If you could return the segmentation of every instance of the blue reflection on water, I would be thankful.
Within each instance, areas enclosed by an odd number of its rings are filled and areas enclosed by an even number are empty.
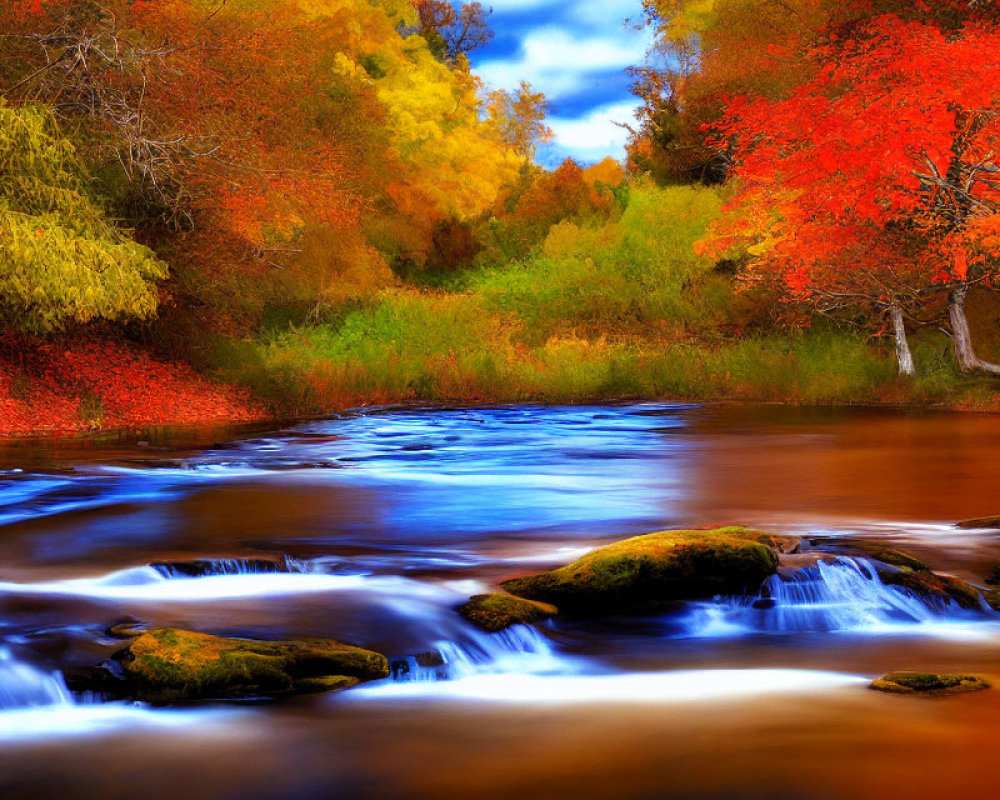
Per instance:
[[[278,480],[284,483],[329,483],[375,491],[380,516],[391,525],[430,526],[442,531],[495,531],[545,528],[556,525],[661,519],[679,491],[689,440],[674,435],[686,426],[683,413],[691,407],[647,404],[638,406],[549,408],[537,407],[382,412],[314,422],[270,436],[236,441],[179,461],[89,466],[54,475],[10,474],[0,482],[0,524],[101,507],[166,501],[220,482]]]

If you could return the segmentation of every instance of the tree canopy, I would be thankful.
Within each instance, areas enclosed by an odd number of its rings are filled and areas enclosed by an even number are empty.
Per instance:
[[[0,103],[0,312],[8,326],[44,333],[62,329],[72,323],[152,316],[158,305],[156,282],[166,277],[166,266],[147,248],[139,244],[110,220],[95,198],[88,194],[85,176],[71,143],[62,135],[49,111],[33,107],[11,108]]]

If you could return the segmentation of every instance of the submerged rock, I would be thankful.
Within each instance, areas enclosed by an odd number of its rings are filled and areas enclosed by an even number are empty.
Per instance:
[[[1000,516],[985,517],[966,520],[956,523],[956,527],[963,529],[993,529],[1000,530]]]
[[[965,675],[924,673],[916,672],[893,672],[874,681],[869,687],[878,691],[897,694],[915,694],[935,696],[960,694],[985,690],[991,688],[990,684],[979,676]]]
[[[443,667],[446,663],[444,658],[440,652],[431,651],[418,654],[414,657],[415,663],[421,667],[428,668]]]
[[[465,619],[482,630],[491,633],[495,633],[517,625],[538,623],[558,613],[558,609],[553,606],[501,593],[474,596],[468,602],[457,609]]]
[[[142,634],[116,655],[135,698],[156,704],[177,704],[209,699],[232,699],[309,693],[344,689],[364,681],[388,677],[389,663],[381,654],[329,640],[307,640],[274,642],[227,638],[171,628],[161,628]]]
[[[598,549],[564,567],[545,573],[503,581],[501,587],[510,593],[527,599],[551,603],[567,611],[606,612],[625,610],[653,610],[670,602],[743,592],[749,588],[755,589],[778,569],[779,559],[774,537],[770,534],[735,527],[700,531],[688,530],[661,532],[630,539]]]
[[[392,675],[395,680],[408,680],[415,669],[432,671],[435,680],[444,680],[448,678],[447,664],[442,654],[437,652],[425,652],[412,657],[393,661],[391,665]]]
[[[121,639],[128,639],[140,636],[145,633],[150,629],[148,625],[133,617],[126,617],[109,625],[105,631],[105,635],[112,638]]]

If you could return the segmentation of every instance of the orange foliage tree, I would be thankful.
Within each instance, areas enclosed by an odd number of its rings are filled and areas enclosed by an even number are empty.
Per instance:
[[[1000,252],[1000,168],[993,158],[1000,149],[1000,33],[994,25],[973,22],[955,31],[887,15],[852,31],[852,37],[812,51],[813,76],[784,99],[733,100],[720,127],[719,146],[733,153],[738,187],[725,219],[715,227],[713,248],[721,252],[734,243],[750,243],[752,277],[779,280],[793,297],[822,308],[872,304],[891,315],[902,373],[914,371],[905,336],[904,316],[921,320],[934,298],[947,293],[955,353],[961,369],[1000,370],[975,356],[965,315],[965,299],[972,285],[992,285]]]
[[[526,158],[509,148],[495,122],[485,119],[476,81],[463,57],[441,63],[418,30],[416,9],[406,0],[372,3],[367,0],[235,0],[214,6],[191,0],[41,0],[0,0],[1,27],[0,89],[11,104],[50,104],[87,151],[92,171],[118,211],[171,266],[170,299],[188,321],[236,332],[250,330],[270,303],[336,303],[393,282],[386,258],[425,258],[442,224],[476,218],[493,204],[503,185],[515,179]],[[456,12],[455,25],[472,25],[486,12],[473,6]]]
[[[631,170],[651,172],[660,182],[718,182],[726,177],[728,158],[707,145],[704,129],[721,119],[730,96],[746,96],[780,100],[813,75],[819,63],[812,56],[813,50],[834,41],[848,39],[879,16],[894,15],[906,21],[925,22],[952,31],[971,21],[1000,21],[1000,4],[976,0],[767,0],[643,0],[644,22],[654,33],[654,43],[647,56],[646,63],[633,69],[634,91],[642,102],[629,148]]]
[[[306,19],[289,3],[267,8],[216,9],[216,14],[186,0],[91,3],[84,0],[49,0],[12,19],[18,59],[5,59],[5,94],[12,102],[49,104],[85,144],[92,168],[121,214],[136,227],[140,237],[166,254],[175,275],[170,292],[190,309],[206,306],[224,328],[247,311],[259,289],[291,266],[289,256],[303,249],[303,239],[316,229],[353,230],[364,206],[365,171],[390,159],[367,144],[368,132],[341,123],[343,111],[367,112],[365,92],[336,84],[323,51],[337,42],[338,28]],[[228,308],[235,317],[228,323],[223,318]],[[247,300],[233,308],[233,296]]]

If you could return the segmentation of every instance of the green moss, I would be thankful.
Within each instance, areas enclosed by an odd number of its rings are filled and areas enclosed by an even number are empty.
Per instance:
[[[894,672],[876,680],[870,685],[872,689],[883,692],[899,694],[917,694],[935,696],[959,694],[980,691],[991,688],[990,684],[979,676],[912,672]]]
[[[674,601],[738,592],[757,587],[778,569],[778,552],[768,543],[770,535],[741,528],[722,528],[708,531],[670,531],[641,536],[601,548],[566,566],[551,572],[504,581],[501,585],[507,592],[529,599],[553,603],[567,611],[603,611],[652,609]]]
[[[324,690],[322,686],[345,688],[359,681],[386,677],[390,671],[387,660],[380,654],[328,640],[307,640],[283,642],[267,642],[224,638],[170,628],[162,628],[145,633],[132,641],[119,657],[126,675],[134,686],[137,698],[156,703],[179,703],[211,698],[232,698],[276,695]]]
[[[554,615],[559,610],[552,606],[500,593],[474,596],[457,611],[468,621],[486,632],[495,633],[516,625],[537,623]]]
[[[876,544],[866,544],[863,549],[865,554],[876,561],[904,570],[921,571],[929,570],[928,566],[913,556],[897,549]]]
[[[801,539],[795,536],[783,535],[735,527],[730,527],[719,530],[739,531],[740,538],[749,541],[757,542],[784,554],[791,554],[797,552]]]

